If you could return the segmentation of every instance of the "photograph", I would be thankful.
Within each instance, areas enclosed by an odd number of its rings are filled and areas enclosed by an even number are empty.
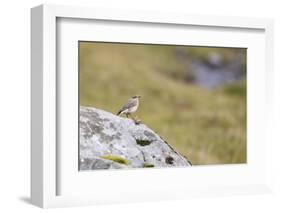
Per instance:
[[[79,118],[78,129],[79,135],[78,152],[79,171],[91,171],[96,170],[150,168],[185,167],[208,165],[247,164],[247,48],[163,44],[78,41],[78,88]]]

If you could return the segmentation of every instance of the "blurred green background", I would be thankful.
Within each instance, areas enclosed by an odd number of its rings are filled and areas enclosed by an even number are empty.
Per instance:
[[[140,107],[136,114],[141,121],[156,132],[178,151],[189,159],[194,165],[241,163],[246,163],[246,49],[232,48],[220,48],[185,46],[128,44],[87,42],[79,42],[80,96],[80,105],[99,108],[115,114],[129,97],[138,94],[142,96]]]

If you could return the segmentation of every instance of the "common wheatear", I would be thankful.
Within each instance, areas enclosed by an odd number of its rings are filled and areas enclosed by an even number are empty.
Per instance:
[[[136,112],[139,106],[139,99],[142,97],[138,95],[134,95],[136,96],[131,97],[123,107],[118,111],[117,115],[121,115],[124,114],[127,116],[125,117],[131,116],[135,122],[140,122],[136,120],[135,119],[131,114]]]

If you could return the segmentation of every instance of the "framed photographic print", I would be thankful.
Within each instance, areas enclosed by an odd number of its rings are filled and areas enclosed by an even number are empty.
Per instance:
[[[183,14],[165,14],[143,11],[128,11],[77,7],[42,5],[31,10],[32,20],[32,130],[31,195],[32,203],[41,207],[49,207],[83,205],[120,202],[137,202],[147,200],[161,200],[200,196],[205,196],[261,193],[270,191],[270,172],[266,149],[270,144],[269,136],[271,115],[267,113],[272,107],[271,97],[273,72],[272,63],[272,20],[266,19],[206,16],[198,16]]]

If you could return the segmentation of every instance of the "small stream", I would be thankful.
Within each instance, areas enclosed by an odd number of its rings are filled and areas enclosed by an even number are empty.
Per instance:
[[[233,62],[230,64],[217,66],[208,64],[208,63],[200,61],[193,61],[191,65],[191,67],[193,71],[194,79],[193,83],[194,83],[203,87],[208,88],[213,88],[222,85],[234,82],[243,78],[245,74],[243,66],[240,61],[236,60],[238,61]]]
[[[241,53],[237,53],[235,57],[228,61],[224,59],[223,55],[215,52],[210,53],[207,58],[199,58],[193,57],[184,51],[177,49],[175,53],[178,60],[187,67],[187,76],[191,75],[191,79],[189,76],[187,80],[193,83],[208,89],[211,89],[216,87],[234,82],[243,78],[246,76],[245,54]]]

